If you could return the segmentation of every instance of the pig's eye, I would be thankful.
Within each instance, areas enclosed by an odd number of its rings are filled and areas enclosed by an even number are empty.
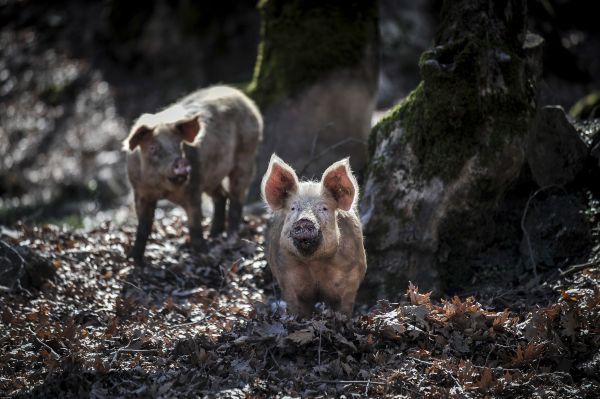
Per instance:
[[[328,209],[325,205],[322,209],[323,211],[327,211]]]
[[[294,210],[297,208],[293,207],[291,209],[292,211],[296,211]]]
[[[151,144],[149,148],[149,152],[152,154],[156,154],[156,153],[158,150],[158,145],[154,144]]]

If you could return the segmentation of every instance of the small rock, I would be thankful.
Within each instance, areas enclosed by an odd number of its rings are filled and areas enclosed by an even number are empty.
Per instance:
[[[56,267],[48,260],[24,246],[11,244],[4,241],[0,240],[0,267],[1,285],[13,289],[19,286],[25,289],[32,287],[39,288],[43,283],[45,279],[52,279],[56,274]]]
[[[550,105],[542,107],[537,113],[530,126],[528,149],[528,162],[535,182],[541,187],[552,185],[563,185],[572,182],[579,173],[584,170],[586,161],[590,151],[574,126],[568,119],[562,107]]]

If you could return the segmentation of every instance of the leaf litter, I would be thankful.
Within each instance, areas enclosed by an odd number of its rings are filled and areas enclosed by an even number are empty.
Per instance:
[[[372,310],[351,320],[328,309],[320,309],[309,321],[288,316],[281,306],[263,251],[265,220],[259,216],[246,216],[239,240],[214,239],[207,255],[194,255],[178,249],[187,232],[181,217],[172,215],[155,224],[143,265],[125,258],[136,231],[130,227],[115,227],[106,222],[93,231],[70,230],[52,225],[31,227],[18,223],[9,230],[15,234],[1,236],[6,243],[25,245],[52,262],[58,268],[57,277],[37,289],[0,291],[0,394],[21,397],[159,398],[348,397],[408,397],[412,398],[481,397],[597,398],[600,391],[600,333],[600,267],[591,267],[562,279],[554,287],[555,295],[545,304],[537,304],[524,311],[494,310],[477,302],[473,297],[435,301],[411,284],[400,304],[381,300]]]

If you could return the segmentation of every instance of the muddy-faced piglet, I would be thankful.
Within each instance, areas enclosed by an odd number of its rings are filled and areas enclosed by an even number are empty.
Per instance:
[[[262,193],[265,200],[274,212],[268,258],[271,269],[282,290],[284,299],[291,313],[310,318],[316,303],[323,302],[334,310],[351,317],[357,291],[366,271],[366,262],[361,225],[356,206],[358,187],[347,159],[334,163],[324,173],[320,182],[305,181],[299,182],[295,171],[274,154],[262,182]]]

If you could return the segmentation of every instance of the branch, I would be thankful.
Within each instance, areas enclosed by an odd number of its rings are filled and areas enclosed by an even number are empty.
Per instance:
[[[141,349],[127,349],[123,348],[116,351],[119,353],[124,353],[128,354],[139,353],[143,355],[156,356],[158,356],[158,350],[151,349],[147,350]]]
[[[309,165],[316,161],[325,155],[329,152],[347,143],[352,142],[356,142],[361,143],[364,145],[368,145],[365,141],[358,139],[352,138],[348,138],[337,143],[331,146],[324,150],[316,156],[313,155],[315,150],[317,140],[319,133],[331,126],[333,126],[333,123],[330,123],[316,133],[314,138],[312,147],[310,157],[308,161],[298,175],[301,176],[305,173]]]
[[[329,128],[334,125],[332,121],[325,126],[317,131],[313,139],[311,150],[309,158],[310,159],[313,157],[316,149],[316,145],[319,135],[323,132]]]
[[[411,392],[416,393],[415,391],[410,389],[403,386],[389,384],[381,382],[364,381],[358,380],[316,380],[318,381],[305,382],[306,385],[320,384],[324,383],[329,384],[354,384],[371,385],[375,385],[388,387],[396,389],[406,390]]]
[[[571,274],[580,270],[583,270],[589,267],[597,266],[600,265],[600,259],[595,261],[583,264],[575,265],[570,266],[567,270],[563,271],[560,272],[561,277],[566,275]]]

